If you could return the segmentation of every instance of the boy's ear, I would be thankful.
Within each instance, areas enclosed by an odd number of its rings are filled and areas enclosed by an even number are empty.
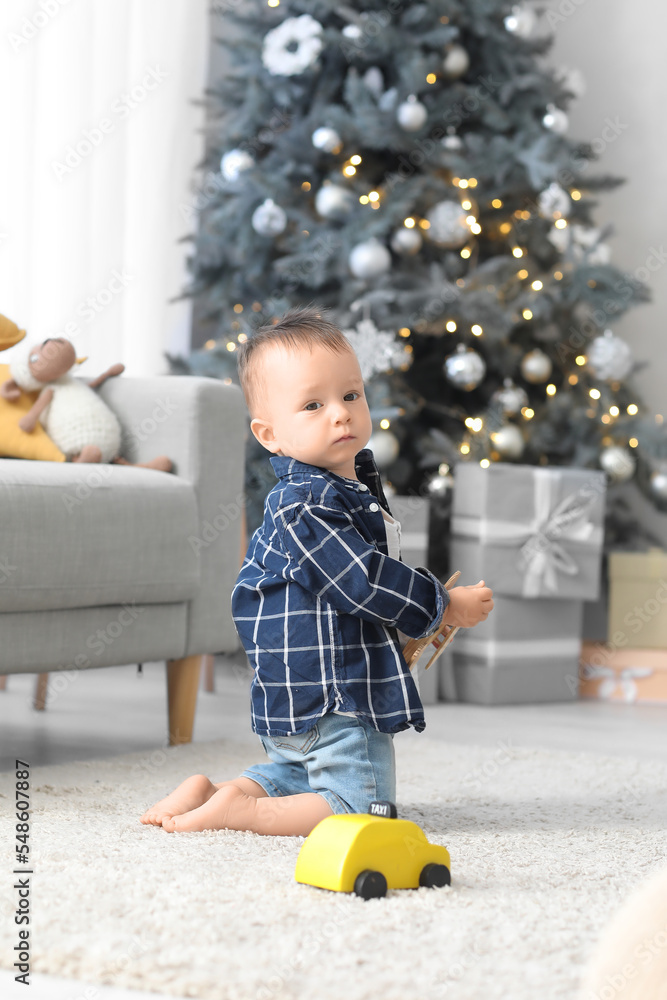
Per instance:
[[[261,445],[269,451],[276,454],[279,450],[279,446],[275,439],[272,426],[266,421],[259,418],[252,418],[250,425],[251,431]]]

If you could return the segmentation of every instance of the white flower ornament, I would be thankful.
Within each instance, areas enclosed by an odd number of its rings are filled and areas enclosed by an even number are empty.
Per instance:
[[[262,62],[271,75],[297,76],[314,64],[323,47],[322,33],[323,26],[309,14],[304,14],[297,17],[289,18],[267,33],[264,39],[262,51]]]

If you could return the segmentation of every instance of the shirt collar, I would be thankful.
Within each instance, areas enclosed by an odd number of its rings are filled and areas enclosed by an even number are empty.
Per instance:
[[[391,513],[382,488],[381,478],[371,448],[363,448],[355,455],[355,471],[358,477],[358,481],[337,475],[324,468],[301,462],[289,456],[270,456],[271,465],[277,478],[290,480],[298,476],[312,477],[313,474],[320,474],[349,488],[364,492],[359,489],[362,483],[368,491],[378,498],[387,512]]]

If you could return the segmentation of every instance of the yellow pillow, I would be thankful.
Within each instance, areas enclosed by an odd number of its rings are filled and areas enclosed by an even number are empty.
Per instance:
[[[65,461],[66,457],[56,446],[38,422],[33,432],[26,433],[19,426],[19,420],[27,414],[38,397],[39,392],[29,392],[22,391],[19,401],[12,402],[0,397],[0,456],[15,458],[50,461]],[[10,366],[0,364],[0,385],[11,378]]]

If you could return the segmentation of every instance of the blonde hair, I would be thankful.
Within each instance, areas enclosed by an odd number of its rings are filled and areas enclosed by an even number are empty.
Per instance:
[[[294,350],[307,348],[310,352],[316,346],[322,346],[335,353],[353,350],[351,343],[330,319],[325,311],[315,306],[290,308],[277,323],[259,329],[240,345],[236,353],[239,380],[251,418],[257,416],[266,390],[262,360],[270,347],[275,345]]]

